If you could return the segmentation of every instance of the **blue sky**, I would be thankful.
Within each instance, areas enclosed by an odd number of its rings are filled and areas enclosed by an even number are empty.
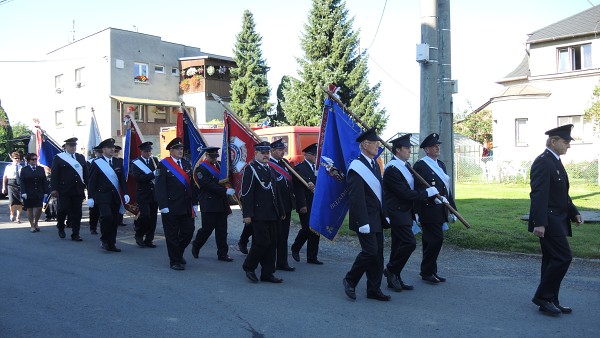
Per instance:
[[[41,64],[21,61],[43,60],[45,54],[70,42],[74,36],[79,39],[108,27],[132,30],[159,36],[165,41],[199,47],[206,52],[231,56],[236,34],[240,32],[243,10],[248,9],[253,13],[257,32],[263,36],[262,53],[271,69],[268,79],[273,94],[283,75],[296,75],[297,65],[294,58],[302,56],[299,40],[311,6],[311,0],[223,0],[219,2],[192,0],[167,1],[161,0],[107,0],[101,1],[49,0],[13,0],[0,6],[0,98],[12,121],[20,121],[30,126],[35,115],[44,113],[43,102],[36,101],[36,91],[26,73]],[[452,58],[452,78],[458,80],[459,93],[454,95],[455,112],[468,109],[468,102],[476,108],[502,89],[495,82],[514,69],[522,59],[527,34],[582,11],[600,3],[600,0],[505,0],[501,1],[455,0],[451,2]],[[387,108],[390,119],[384,138],[399,132],[419,132],[419,65],[415,61],[415,46],[420,42],[421,0],[346,0],[349,16],[354,17],[354,30],[360,30],[361,49],[368,48],[371,85],[380,80],[382,92],[379,106]],[[34,109],[22,102],[34,102],[40,106]]]

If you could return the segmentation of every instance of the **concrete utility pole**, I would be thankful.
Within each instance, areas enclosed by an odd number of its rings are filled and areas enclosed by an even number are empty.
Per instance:
[[[453,119],[453,104],[452,99],[453,87],[451,77],[450,0],[421,0],[421,8],[422,18],[421,22],[422,48],[428,48],[428,57],[416,60],[421,64],[420,104],[420,135],[421,141],[428,135],[434,132],[440,134],[441,148],[440,160],[446,164],[446,168],[451,179],[451,188],[454,192],[454,148],[452,127]]]

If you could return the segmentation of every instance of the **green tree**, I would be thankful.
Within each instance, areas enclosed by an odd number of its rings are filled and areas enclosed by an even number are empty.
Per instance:
[[[268,102],[270,91],[268,84],[267,77],[268,68],[265,61],[262,56],[261,44],[262,38],[255,30],[255,25],[253,14],[247,10],[243,12],[242,31],[237,34],[234,51],[234,59],[237,67],[231,68],[232,81],[231,82],[231,108],[235,112],[246,122],[257,122],[263,120],[267,117],[267,112],[272,108],[272,103]]]
[[[476,141],[484,145],[488,142],[493,142],[492,135],[492,114],[490,110],[483,110],[476,113],[468,115],[462,120],[454,123],[454,130],[459,133]]]
[[[597,84],[593,91],[592,97],[593,103],[589,108],[585,110],[584,117],[586,119],[594,122],[593,127],[594,125],[594,130],[597,134],[599,132],[600,124],[600,84]]]
[[[13,139],[13,131],[7,114],[0,104],[0,159],[5,161],[9,159],[9,157],[13,150],[13,145],[11,140]]]
[[[290,78],[287,76],[283,76],[277,89],[277,102],[276,111],[275,115],[271,116],[271,119],[273,123],[273,126],[289,125],[283,109],[283,103],[285,99],[283,91],[286,86],[289,86]]]
[[[376,126],[379,131],[385,127],[388,118],[385,113],[385,109],[378,109],[378,101],[380,97],[380,83],[370,86],[367,78],[368,74],[367,60],[368,56],[366,52],[359,53],[359,31],[354,32],[353,27],[354,18],[348,18],[348,11],[343,0],[314,0],[301,39],[301,44],[304,54],[304,58],[296,58],[299,65],[298,78],[291,78],[289,84],[285,86],[283,91],[285,98],[282,104],[287,119],[293,125],[319,125],[325,96],[321,88],[333,82],[341,89],[338,93],[342,101],[369,126]]]

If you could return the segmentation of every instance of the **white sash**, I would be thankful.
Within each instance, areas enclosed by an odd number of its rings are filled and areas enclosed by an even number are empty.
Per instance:
[[[132,162],[132,163],[136,165],[138,168],[144,172],[144,174],[148,174],[151,172],[147,165],[142,161],[139,159],[137,159]]]
[[[414,190],[414,178],[412,174],[406,166],[404,162],[396,158],[394,158],[385,165],[386,170],[389,166],[393,166],[399,170],[404,177],[408,183],[411,189]]]
[[[77,173],[80,177],[81,181],[83,181],[83,169],[79,162],[68,153],[67,152],[63,152],[56,155],[59,157],[73,167],[73,168]],[[74,153],[73,156],[75,156]]]
[[[382,206],[382,189],[381,184],[370,168],[369,168],[362,162],[358,159],[355,160],[353,160],[348,168],[348,171],[353,170],[363,178],[370,188],[375,194],[378,198]]]
[[[120,195],[120,190],[118,178],[113,168],[109,165],[107,161],[99,159],[100,160],[93,161],[105,175],[113,185],[119,195],[120,204],[120,208],[119,212],[124,215],[125,210]]]
[[[449,177],[438,164],[436,160],[434,160],[428,156],[426,156],[421,159],[438,175],[445,185],[446,189],[450,195],[450,190]]]

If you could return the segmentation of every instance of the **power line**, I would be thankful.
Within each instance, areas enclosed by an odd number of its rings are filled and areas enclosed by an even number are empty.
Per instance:
[[[0,0],[0,5],[3,5],[12,1],[14,0]]]
[[[368,50],[369,50],[375,41],[378,34],[379,29],[384,15],[387,3],[387,0],[386,0],[384,4],[382,12],[379,20],[375,34],[371,43],[367,49]]]
[[[396,83],[407,92],[414,96],[415,97],[419,97],[418,95],[414,93],[409,89],[398,81],[382,67],[369,55],[369,59],[383,71],[390,79]]]

